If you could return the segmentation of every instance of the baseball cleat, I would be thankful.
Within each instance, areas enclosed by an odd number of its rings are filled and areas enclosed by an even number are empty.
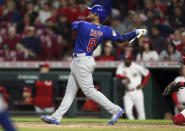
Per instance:
[[[49,124],[54,124],[59,125],[60,123],[60,121],[55,119],[51,116],[41,116],[41,120]]]
[[[113,125],[117,120],[124,112],[124,110],[122,109],[118,112],[113,114],[110,121],[109,120],[108,124],[112,124]]]

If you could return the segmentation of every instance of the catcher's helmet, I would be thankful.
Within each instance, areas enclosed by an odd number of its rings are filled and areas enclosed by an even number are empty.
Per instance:
[[[100,22],[103,22],[107,16],[107,14],[106,10],[103,6],[99,5],[94,5],[92,8],[88,7],[89,11],[94,14],[98,16],[99,16],[100,20]]]

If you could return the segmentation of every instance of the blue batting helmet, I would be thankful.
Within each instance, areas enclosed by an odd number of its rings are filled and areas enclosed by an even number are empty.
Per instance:
[[[88,7],[88,8],[90,11],[92,13],[98,16],[99,16],[100,20],[100,22],[103,22],[107,16],[107,14],[106,10],[103,6],[99,5],[94,5],[92,8]]]

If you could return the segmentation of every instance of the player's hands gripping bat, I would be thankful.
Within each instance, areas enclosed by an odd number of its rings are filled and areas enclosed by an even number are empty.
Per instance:
[[[165,89],[162,95],[165,96],[171,94],[173,92],[175,92],[180,91],[178,90],[183,88],[180,84],[180,82],[173,82],[169,84]]]
[[[142,35],[146,35],[147,31],[146,29],[137,29],[136,32],[136,34],[139,34],[137,36],[128,42],[128,46],[133,46],[136,40],[140,38]]]

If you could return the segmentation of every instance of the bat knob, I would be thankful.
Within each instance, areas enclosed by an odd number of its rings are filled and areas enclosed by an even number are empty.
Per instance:
[[[130,47],[134,45],[130,42],[128,42],[128,46]]]

